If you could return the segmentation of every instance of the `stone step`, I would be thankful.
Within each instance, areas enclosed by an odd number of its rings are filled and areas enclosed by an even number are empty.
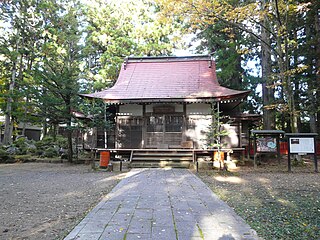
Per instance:
[[[131,167],[150,167],[159,168],[164,167],[181,168],[189,168],[193,160],[193,155],[192,151],[163,150],[159,150],[155,151],[146,150],[144,151],[134,151],[131,158]]]
[[[157,161],[153,162],[131,162],[130,165],[131,168],[163,168],[167,167],[176,168],[190,168],[191,163],[188,161],[173,162],[171,161]]]
[[[171,152],[134,152],[134,156],[178,156],[176,157],[181,156],[191,156],[193,155],[192,152],[181,153]]]
[[[182,157],[164,156],[157,156],[159,157],[149,156],[144,157],[138,156],[139,157],[134,156],[132,159],[132,161],[177,161],[175,162],[183,161],[193,161],[193,158],[191,157]]]

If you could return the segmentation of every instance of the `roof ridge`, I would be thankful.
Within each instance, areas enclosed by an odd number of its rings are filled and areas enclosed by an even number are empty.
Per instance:
[[[210,55],[193,55],[191,56],[158,56],[138,57],[133,57],[135,56],[125,58],[124,62],[125,61],[127,63],[146,62],[170,62],[189,61],[208,61],[212,60]]]

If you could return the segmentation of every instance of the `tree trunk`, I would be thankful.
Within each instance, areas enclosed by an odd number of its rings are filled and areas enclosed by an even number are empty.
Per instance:
[[[27,123],[27,117],[28,111],[27,106],[29,102],[29,97],[27,97],[25,103],[24,110],[24,114],[23,123],[22,121],[23,126],[21,135],[25,136],[25,132]]]
[[[320,3],[316,4],[316,10],[317,8],[315,15],[315,26],[317,43],[315,47],[316,47],[316,76],[317,102],[317,106],[319,106],[320,102],[320,56],[320,26],[319,13],[318,15],[319,9],[319,4]],[[316,124],[317,129],[317,133],[320,134],[320,111],[318,110],[317,113],[317,126]]]
[[[72,124],[71,107],[71,97],[68,97],[67,101],[66,99],[66,103],[67,117],[67,132],[68,150],[68,162],[71,163],[73,162],[73,152],[72,135],[72,128],[71,130]]]
[[[270,87],[271,83],[270,78],[272,70],[271,67],[271,55],[269,47],[270,43],[270,34],[266,29],[269,25],[267,16],[264,17],[262,32],[261,33],[261,57],[262,79],[262,88],[263,110],[263,129],[275,129],[275,109],[272,105],[274,101],[274,91],[272,87]]]
[[[297,113],[296,122],[297,120],[297,132],[301,132],[302,126],[302,124],[300,116],[301,108],[299,103],[299,99],[301,95],[300,86],[300,80],[299,76],[293,79],[294,81],[294,91],[293,96],[295,107],[295,109]],[[293,54],[293,69],[298,68],[299,63],[298,60],[298,56],[297,51],[294,51]],[[293,32],[293,38],[295,42],[298,42],[297,30],[296,28],[292,30]],[[299,24],[295,24],[296,27]]]
[[[5,114],[5,126],[4,133],[3,144],[8,144],[12,142],[12,131],[13,127],[12,110],[12,104],[13,100],[12,96],[14,92],[16,77],[16,71],[18,60],[17,58],[13,65],[11,79],[9,86],[9,96],[7,100],[7,102]],[[16,49],[17,51],[17,46]]]
[[[317,86],[317,76],[315,76],[314,72],[313,67],[318,58],[317,58],[312,54],[307,54],[306,61],[307,66],[310,66],[308,67],[307,76],[307,82],[308,86],[307,90],[308,102],[306,107],[307,109],[310,120],[309,123],[310,131],[314,133],[318,132],[317,131],[317,124],[316,120],[317,106],[316,93],[315,93],[318,87]],[[313,38],[314,34],[311,28],[311,24],[306,24],[305,27],[305,32],[307,41]],[[311,12],[311,13],[307,13],[306,20],[307,23],[314,20],[313,15],[315,14]],[[317,45],[315,44],[310,45],[306,47],[312,49],[311,46],[312,46],[316,49],[317,49]],[[308,14],[312,15],[308,17]],[[308,18],[310,17],[311,19]]]
[[[42,134],[43,132],[43,137],[46,137],[47,136],[48,126],[46,120],[46,118],[44,118],[42,126],[43,126]]]

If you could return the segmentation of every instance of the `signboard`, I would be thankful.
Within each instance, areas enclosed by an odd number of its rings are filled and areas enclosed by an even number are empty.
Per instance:
[[[315,153],[314,144],[314,138],[309,138],[295,137],[289,139],[290,141],[290,153]]]
[[[277,142],[275,137],[264,137],[262,138],[257,138],[256,141],[257,152],[261,152],[276,153],[277,151]]]

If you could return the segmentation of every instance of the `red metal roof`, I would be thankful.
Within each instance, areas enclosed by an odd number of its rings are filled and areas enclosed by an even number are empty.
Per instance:
[[[166,57],[144,58],[130,58],[123,64],[117,81],[114,86],[103,91],[91,94],[84,94],[83,96],[94,98],[101,98],[108,102],[134,101],[153,101],[170,99],[181,100],[211,99],[215,98],[224,99],[244,98],[251,91],[242,91],[234,90],[220,86],[217,80],[215,65],[213,61],[207,56],[200,56],[196,57]]]

